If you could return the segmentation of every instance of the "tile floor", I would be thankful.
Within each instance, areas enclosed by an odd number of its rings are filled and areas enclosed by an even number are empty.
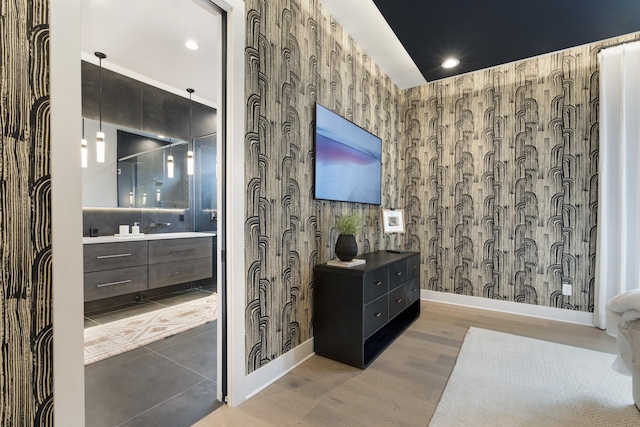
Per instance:
[[[85,426],[90,427],[138,426],[171,427],[190,426],[221,405],[216,399],[216,388],[217,322],[211,322],[182,333],[102,361],[85,366]],[[103,310],[85,315],[85,327],[105,323],[160,308],[181,303],[208,296],[212,291],[205,289],[193,289],[179,292],[115,310]]]

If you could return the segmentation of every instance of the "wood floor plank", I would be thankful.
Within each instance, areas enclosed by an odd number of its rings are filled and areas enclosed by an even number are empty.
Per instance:
[[[594,327],[434,302],[421,301],[422,315],[364,371],[320,356],[313,356],[281,379],[237,408],[221,407],[195,426],[200,427],[272,426],[276,425],[299,426],[426,426],[434,412],[454,366],[468,327],[476,327],[612,353],[616,352],[615,339]]]

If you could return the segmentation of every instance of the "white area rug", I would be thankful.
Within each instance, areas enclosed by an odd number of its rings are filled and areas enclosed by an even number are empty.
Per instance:
[[[640,413],[633,403],[631,377],[619,374],[611,368],[615,355],[518,336],[474,328],[469,328],[453,371],[430,424],[431,427],[448,426],[604,426],[640,426]]]
[[[87,365],[151,343],[212,321],[217,319],[217,294],[213,292],[211,296],[175,306],[168,307],[116,321],[84,329],[84,363]]]

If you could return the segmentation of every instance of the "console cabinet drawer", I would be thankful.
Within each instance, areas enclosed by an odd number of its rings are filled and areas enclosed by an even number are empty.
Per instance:
[[[142,291],[147,289],[147,266],[141,266],[86,273],[84,275],[84,301],[89,301]]]
[[[202,258],[186,260],[182,261],[168,262],[160,264],[149,265],[149,289],[167,286],[208,278],[212,276],[212,257],[207,258]]]
[[[397,287],[402,284],[407,280],[406,275],[407,266],[406,268],[406,261],[400,261],[389,266],[389,281],[390,283],[389,290],[395,289]]]
[[[407,305],[412,303],[420,298],[420,283],[419,277],[411,280],[405,285]]]
[[[168,263],[177,261],[190,259],[212,257],[212,239],[209,237],[203,237],[201,238],[193,238],[177,239],[149,241],[149,264]]]
[[[420,255],[415,255],[408,259],[406,263],[407,267],[406,276],[405,280],[409,280],[415,277],[418,277],[420,272]]]
[[[124,242],[93,244],[83,245],[84,267],[84,273],[137,266],[142,266],[147,264],[148,253],[147,248],[148,246],[146,241],[137,241],[135,242]]]
[[[363,281],[364,287],[364,302],[367,303],[387,293],[388,291],[388,283],[389,279],[388,274],[389,268],[385,267],[365,273]]]
[[[388,308],[388,296],[385,296],[365,306],[364,313],[364,336],[367,337],[377,330],[381,326],[385,324],[389,319]]]
[[[389,317],[390,319],[394,317],[403,310],[404,310],[407,304],[406,290],[405,286],[402,286],[389,293]]]

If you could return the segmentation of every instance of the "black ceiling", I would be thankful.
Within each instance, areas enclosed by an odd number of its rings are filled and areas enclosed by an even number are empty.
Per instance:
[[[444,0],[437,1],[415,0],[373,0],[427,81],[431,81],[458,74],[469,72],[633,32],[640,31],[640,0],[476,0]],[[457,68],[445,70],[440,65],[444,59],[453,56],[461,61]]]

